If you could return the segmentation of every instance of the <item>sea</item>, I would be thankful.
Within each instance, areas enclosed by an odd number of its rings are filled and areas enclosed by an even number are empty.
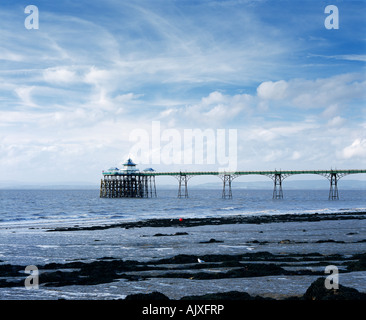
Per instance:
[[[272,190],[253,190],[241,189],[233,190],[233,199],[222,199],[221,190],[211,190],[191,189],[188,198],[177,198],[177,190],[158,190],[156,198],[99,198],[99,190],[31,190],[0,190],[0,226],[11,225],[23,225],[40,224],[56,226],[67,226],[75,224],[81,225],[113,223],[120,221],[133,221],[156,218],[191,218],[214,217],[233,215],[254,215],[267,214],[271,215],[284,214],[321,213],[354,212],[366,210],[366,190],[341,190],[339,200],[328,200],[328,190],[285,190],[283,199],[272,199]]]

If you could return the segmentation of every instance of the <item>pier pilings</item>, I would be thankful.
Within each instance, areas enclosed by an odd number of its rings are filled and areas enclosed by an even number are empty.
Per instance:
[[[157,195],[156,193],[155,176],[137,173],[133,174],[106,175],[105,174],[101,181],[100,192],[100,198],[141,198],[156,197]]]

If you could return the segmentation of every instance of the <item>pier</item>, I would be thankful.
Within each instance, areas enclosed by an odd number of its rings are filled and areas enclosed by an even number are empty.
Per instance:
[[[140,171],[134,167],[137,166],[129,158],[122,169],[112,168],[103,172],[103,177],[101,181],[100,193],[100,197],[107,198],[142,198],[157,197],[155,179],[155,177],[162,176],[170,176],[175,177],[178,181],[178,198],[188,198],[188,182],[192,177],[199,176],[210,175],[219,177],[223,181],[222,194],[222,198],[227,199],[232,198],[232,181],[239,176],[248,175],[260,175],[269,177],[274,183],[272,199],[283,199],[283,190],[282,186],[283,180],[290,176],[295,175],[311,174],[320,175],[329,180],[330,186],[328,200],[339,200],[338,181],[343,177],[352,174],[366,173],[366,169],[360,169],[340,170],[336,169],[326,170],[318,170],[276,171],[245,171],[223,172],[216,171],[168,172],[157,172],[150,168]]]

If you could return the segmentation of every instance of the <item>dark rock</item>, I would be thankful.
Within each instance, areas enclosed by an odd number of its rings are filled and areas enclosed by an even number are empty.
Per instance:
[[[0,276],[3,277],[8,277],[6,276],[12,277],[19,276],[19,272],[22,271],[24,271],[25,267],[24,266],[16,265],[4,264],[6,265],[0,265]]]
[[[265,215],[259,217],[237,216],[223,217],[215,219],[211,218],[192,218],[181,221],[177,219],[150,219],[142,221],[117,223],[109,225],[89,226],[79,226],[50,229],[46,230],[47,232],[64,231],[98,230],[113,228],[123,228],[127,229],[132,228],[155,227],[172,227],[176,226],[183,227],[192,227],[204,225],[240,224],[254,224],[271,223],[294,222],[306,222],[328,220],[337,220],[356,219],[361,220],[366,219],[366,212],[348,212],[346,213],[320,214],[316,213],[306,214],[287,214],[275,216]]]
[[[357,290],[353,288],[343,286],[339,284],[339,289],[327,289],[325,286],[325,278],[321,277],[314,281],[307,290],[301,299],[308,300],[366,300],[366,293],[361,293]]]
[[[140,294],[135,294],[127,295],[125,299],[126,300],[170,300],[167,296],[159,292],[156,291],[151,293],[146,294],[138,293]]]
[[[354,259],[359,259],[356,261],[351,261],[346,263],[347,265],[347,271],[366,271],[366,253],[362,254],[357,254],[352,257]]]
[[[161,259],[154,262],[157,264],[178,264],[193,263],[197,263],[197,256],[193,255],[180,254],[171,258],[163,259]]]
[[[9,281],[1,279],[0,280],[0,288],[19,287],[23,287],[24,289],[24,279],[16,281]]]
[[[279,241],[279,244],[288,244],[292,243],[292,241],[288,239],[283,240]]]
[[[331,239],[327,239],[329,240],[319,240],[314,243],[346,243],[343,241],[338,241]]]
[[[277,275],[288,274],[288,272],[279,266],[274,264],[269,264],[253,263],[244,266],[239,263],[240,268],[234,268],[225,272],[200,272],[194,273],[188,272],[176,273],[178,272],[171,273],[171,272],[160,274],[155,277],[170,278],[182,278],[198,280],[220,279],[229,278],[234,278],[257,277],[262,276]],[[236,263],[235,262],[230,263]]]
[[[229,292],[224,292],[212,293],[203,295],[191,296],[186,296],[181,298],[180,300],[273,300],[269,298],[265,298],[258,296],[254,297],[245,292],[231,291]]]
[[[226,273],[228,277],[251,277],[264,276],[275,275],[286,274],[286,271],[281,267],[277,265],[272,263],[268,264],[255,263],[251,263],[239,269],[235,269],[231,270]]]
[[[269,243],[270,242],[266,241],[252,240],[254,241],[249,241],[246,243],[256,244],[260,245],[264,245]]]
[[[186,232],[177,232],[173,234],[173,236],[188,235],[190,235]]]
[[[223,243],[223,241],[217,240],[213,238],[212,238],[208,241],[206,241],[198,242],[203,244],[212,243]]]
[[[238,261],[234,260],[230,261],[226,261],[221,263],[220,266],[221,267],[240,267],[244,266]]]
[[[164,234],[160,233],[154,234],[155,237],[170,236],[175,236],[190,235],[186,232],[177,232],[173,234]]]

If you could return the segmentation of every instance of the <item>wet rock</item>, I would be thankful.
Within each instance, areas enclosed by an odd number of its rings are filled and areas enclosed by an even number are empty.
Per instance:
[[[164,234],[160,233],[154,234],[155,237],[170,236],[175,236],[190,235],[186,232],[177,232],[173,234]]]
[[[339,289],[327,289],[325,286],[325,278],[321,277],[314,281],[310,286],[305,293],[302,298],[304,300],[366,300],[366,293],[361,293],[357,290],[353,288],[347,287],[339,284]]]
[[[8,281],[4,279],[0,279],[0,288],[18,287],[24,287],[24,280],[12,281]]]
[[[357,259],[357,261],[351,261],[346,263],[347,265],[347,271],[366,271],[366,253],[362,254],[357,254],[352,257],[353,259]]]
[[[128,229],[132,228],[155,227],[192,227],[206,225],[240,224],[254,224],[271,223],[294,222],[306,222],[328,220],[337,220],[356,219],[361,220],[366,219],[366,212],[346,212],[348,213],[318,214],[319,213],[311,214],[287,214],[275,216],[269,215],[258,216],[254,217],[242,216],[235,216],[216,218],[217,219],[209,218],[192,218],[181,221],[177,219],[150,219],[142,221],[117,223],[108,225],[86,226],[62,227],[46,230],[47,232],[64,231],[98,230],[113,228],[121,228]]]
[[[157,264],[179,264],[192,263],[196,263],[197,261],[197,256],[193,255],[180,254],[171,258],[163,259],[161,259],[154,262]]]
[[[241,263],[238,261],[233,260],[231,261],[226,261],[221,263],[220,266],[221,267],[241,267],[243,266],[242,263]]]
[[[240,264],[241,268],[234,268],[229,270],[225,272],[199,272],[195,273],[189,272],[173,272],[163,273],[155,277],[170,278],[182,278],[198,280],[220,279],[229,278],[237,278],[254,277],[276,275],[281,275],[290,273],[281,267],[275,264],[262,264],[252,263],[244,266]]]
[[[332,239],[329,239],[325,240],[319,240],[314,243],[346,243],[343,241],[337,241]]]
[[[246,242],[252,244],[264,245],[269,243],[268,241],[264,241],[255,240],[251,241]]]
[[[8,277],[8,276],[12,277],[19,276],[20,274],[20,272],[25,270],[25,267],[23,266],[17,265],[3,264],[5,265],[0,265],[0,276],[3,277]]]
[[[279,241],[279,244],[290,244],[293,242],[291,240],[287,239]]]
[[[275,255],[267,251],[259,251],[261,252],[257,252],[247,253],[243,255],[243,258],[250,261],[254,261],[269,260],[273,259],[275,256]]]
[[[224,241],[217,240],[213,238],[212,238],[208,241],[204,241],[198,243],[204,244],[211,243],[223,243]]]
[[[284,274],[288,273],[281,267],[277,265],[272,263],[268,264],[255,263],[251,263],[239,269],[234,269],[227,272],[228,277],[254,277],[263,276],[278,275]]]
[[[187,296],[181,298],[180,300],[272,300],[274,299],[259,297],[261,296],[254,296],[254,297],[245,292],[231,291],[227,292],[223,292],[213,293],[203,295]]]
[[[156,291],[151,293],[146,294],[138,293],[140,294],[135,294],[127,295],[125,299],[126,300],[170,300],[167,296],[159,292]]]

